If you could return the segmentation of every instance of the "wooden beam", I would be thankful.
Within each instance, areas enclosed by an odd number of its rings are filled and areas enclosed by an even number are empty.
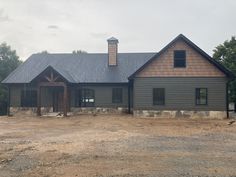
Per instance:
[[[55,82],[59,77],[60,76],[56,76],[53,80]]]
[[[51,69],[51,81],[53,81],[54,76],[53,75],[53,71]]]
[[[44,76],[44,77],[47,81],[51,82],[51,80],[48,76]]]
[[[7,104],[7,115],[10,116],[10,103],[11,91],[10,86],[6,87],[8,88],[8,96],[7,101],[8,99]]]
[[[37,88],[37,115],[40,116],[41,116],[41,92],[40,85],[38,85]]]
[[[128,112],[130,115],[131,111],[131,99],[130,88],[131,90],[130,86],[131,84],[129,80],[128,85]]]
[[[39,86],[49,86],[47,87],[60,86],[64,87],[67,85],[63,82],[41,82],[40,81]]]
[[[64,92],[63,105],[64,116],[66,117],[67,115],[67,108],[68,106],[67,104],[68,100],[67,102],[68,92],[67,94],[68,90],[67,92],[67,87],[65,84],[64,88]]]

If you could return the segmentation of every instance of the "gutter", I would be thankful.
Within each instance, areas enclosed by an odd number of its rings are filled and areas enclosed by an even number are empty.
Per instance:
[[[229,79],[226,84],[226,108],[227,114],[227,118],[229,118],[229,110],[230,112],[229,107],[229,97],[228,90],[230,82],[231,82],[236,78],[232,77],[234,78]],[[235,103],[234,102],[234,104],[235,104]]]

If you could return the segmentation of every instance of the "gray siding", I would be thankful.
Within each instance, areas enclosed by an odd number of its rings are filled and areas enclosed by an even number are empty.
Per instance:
[[[24,85],[20,84],[22,85],[18,85],[12,86],[10,88],[10,106],[15,107],[20,107],[21,105],[21,91],[24,90],[36,90],[36,87],[27,85]],[[48,87],[42,87],[41,90],[41,106],[44,107],[48,107],[52,106],[52,88]]]
[[[10,88],[10,106],[16,107],[20,107],[21,105],[21,91],[23,87],[21,86],[13,86],[11,87]]]
[[[166,77],[158,78],[153,78],[134,78],[134,109],[142,109],[165,110],[203,110],[222,111],[226,110],[226,86],[227,78],[164,78]],[[195,105],[195,88],[208,88],[208,105]],[[154,106],[153,101],[152,92],[153,88],[165,88],[165,105],[161,106]]]
[[[98,86],[84,86],[79,88],[86,88],[93,89],[95,92],[95,107],[127,107],[128,105],[128,87],[126,86],[121,86],[117,85],[111,86],[113,85],[105,86],[100,85],[102,86],[96,85]],[[112,88],[121,88],[123,89],[122,94],[123,92],[123,96],[122,103],[112,103]],[[76,90],[72,90],[71,95],[71,106],[73,107],[75,104],[75,96],[74,91]]]
[[[128,87],[123,85],[97,85],[95,86],[84,86],[81,88],[87,88],[94,89],[95,93],[95,107],[127,107],[128,105]],[[21,91],[25,89],[31,89],[35,90],[37,88],[28,86],[20,85],[14,85],[16,86],[11,86],[11,91],[10,102],[12,107],[20,107],[21,105]],[[53,88],[51,87],[42,87],[41,90],[41,106],[44,107],[52,107],[53,103],[53,98],[52,94],[53,92]],[[112,88],[122,88],[123,90],[123,96],[122,103],[112,103]],[[71,87],[70,99],[70,103],[71,107],[75,107],[75,88]]]

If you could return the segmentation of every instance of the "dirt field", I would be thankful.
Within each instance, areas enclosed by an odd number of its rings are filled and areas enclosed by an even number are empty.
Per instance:
[[[134,176],[205,176],[236,176],[236,123],[228,125],[229,120],[203,120],[173,119],[148,119],[134,118],[131,116],[105,116],[84,116],[63,118],[9,117],[0,117],[0,177],[14,176],[30,177],[37,176],[44,177],[99,176],[123,176],[127,177]]]

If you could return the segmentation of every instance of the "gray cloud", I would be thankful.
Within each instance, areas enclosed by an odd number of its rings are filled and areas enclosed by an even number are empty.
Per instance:
[[[107,39],[105,38],[109,37],[109,34],[107,33],[100,33],[92,32],[94,33],[90,33],[91,37],[98,38]]]
[[[75,49],[83,49],[90,53],[95,52],[107,52],[107,46],[106,39],[113,36],[119,39],[119,52],[157,52],[181,32],[185,35],[205,51],[211,55],[214,47],[235,35],[236,23],[234,23],[236,14],[235,8],[236,4],[236,0],[214,0],[214,2],[203,0],[192,1],[186,0],[122,0],[116,1],[112,0],[49,0],[42,0],[38,1],[28,0],[0,0],[0,23],[4,23],[0,28],[0,42],[5,41],[15,49],[20,57],[24,60],[32,54],[46,49],[49,53],[58,52],[70,52]]]
[[[8,17],[9,16],[4,14],[4,10],[2,9],[0,9],[0,22],[3,22],[10,21],[10,18]]]
[[[59,29],[59,26],[55,25],[49,25],[48,28],[51,29]]]

